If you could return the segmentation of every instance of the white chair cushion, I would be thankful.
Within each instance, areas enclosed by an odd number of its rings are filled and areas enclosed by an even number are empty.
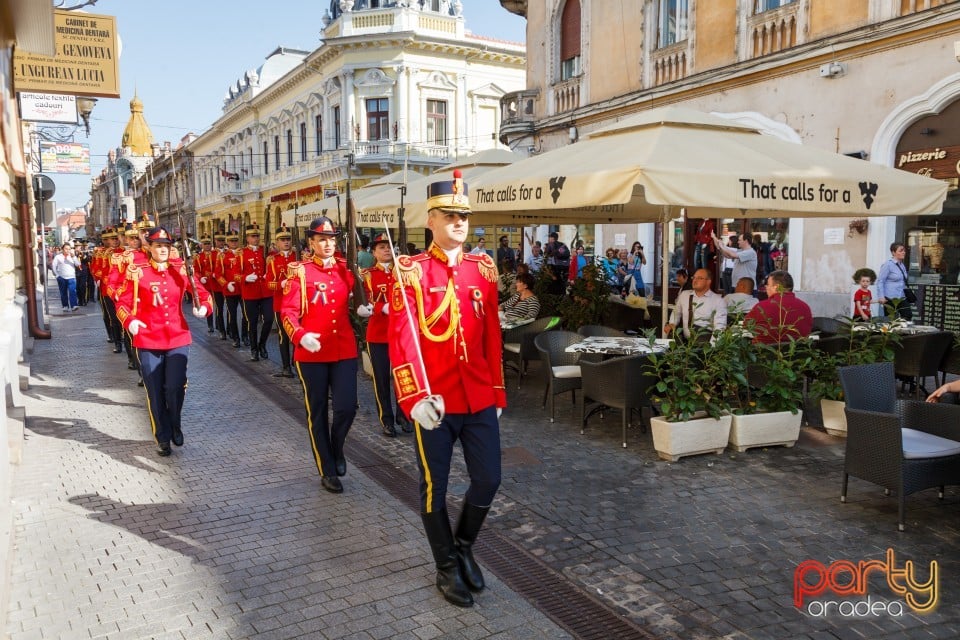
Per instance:
[[[943,457],[960,454],[960,442],[944,438],[924,432],[908,428],[902,428],[902,444],[905,458],[910,459],[930,458]]]
[[[564,365],[562,366],[556,366],[552,367],[553,376],[557,378],[578,378],[582,377],[580,365]]]
[[[505,351],[508,351],[516,354],[520,354],[521,344],[519,343],[504,343],[503,347]]]

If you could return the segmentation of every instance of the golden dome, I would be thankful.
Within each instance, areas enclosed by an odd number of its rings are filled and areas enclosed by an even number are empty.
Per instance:
[[[124,130],[121,147],[129,147],[135,155],[148,155],[152,153],[151,146],[154,140],[149,127],[143,115],[143,104],[136,93],[130,102],[131,116]]]

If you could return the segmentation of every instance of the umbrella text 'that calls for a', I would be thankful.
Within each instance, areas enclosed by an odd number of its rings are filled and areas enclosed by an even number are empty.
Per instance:
[[[666,107],[646,111],[594,132],[581,141],[485,173],[470,184],[470,200],[476,219],[484,224],[663,222],[678,217],[681,209],[694,218],[731,217],[848,217],[939,214],[948,188],[945,182],[761,134],[758,130],[719,117],[680,107]],[[663,261],[665,290],[667,264]]]
[[[313,219],[322,215],[337,211],[338,207],[345,207],[344,199],[340,194],[333,196],[328,196],[300,207],[295,207],[283,212],[282,221],[290,228],[294,227],[307,228]],[[355,208],[369,197],[379,192],[394,191],[402,184],[405,176],[403,171],[397,171],[376,179],[351,192]]]

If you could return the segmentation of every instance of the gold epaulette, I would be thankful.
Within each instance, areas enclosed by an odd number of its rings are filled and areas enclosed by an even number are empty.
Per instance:
[[[299,261],[288,263],[287,268],[287,278],[299,278],[305,276],[305,271],[304,264]]]
[[[126,273],[126,278],[130,280],[139,280],[142,276],[142,267],[136,264],[132,263],[127,267]]]
[[[411,286],[418,283],[422,280],[423,272],[422,266],[418,264],[429,257],[425,254],[420,254],[417,256],[410,256],[402,255],[397,258],[396,262],[398,273],[404,284]],[[425,257],[420,258],[421,255]]]
[[[110,257],[110,264],[115,266],[119,266],[123,261],[124,257],[124,253],[113,253]]]
[[[499,276],[496,264],[488,254],[484,253],[480,254],[466,254],[463,260],[478,263],[478,267],[481,275],[487,280],[491,282],[499,282]]]

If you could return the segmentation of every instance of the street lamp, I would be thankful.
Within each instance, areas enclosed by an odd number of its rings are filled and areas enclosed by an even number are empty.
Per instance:
[[[90,124],[89,122],[90,116],[97,102],[97,98],[83,97],[78,96],[76,99],[77,108],[85,130],[86,137],[89,137],[90,131]]]

